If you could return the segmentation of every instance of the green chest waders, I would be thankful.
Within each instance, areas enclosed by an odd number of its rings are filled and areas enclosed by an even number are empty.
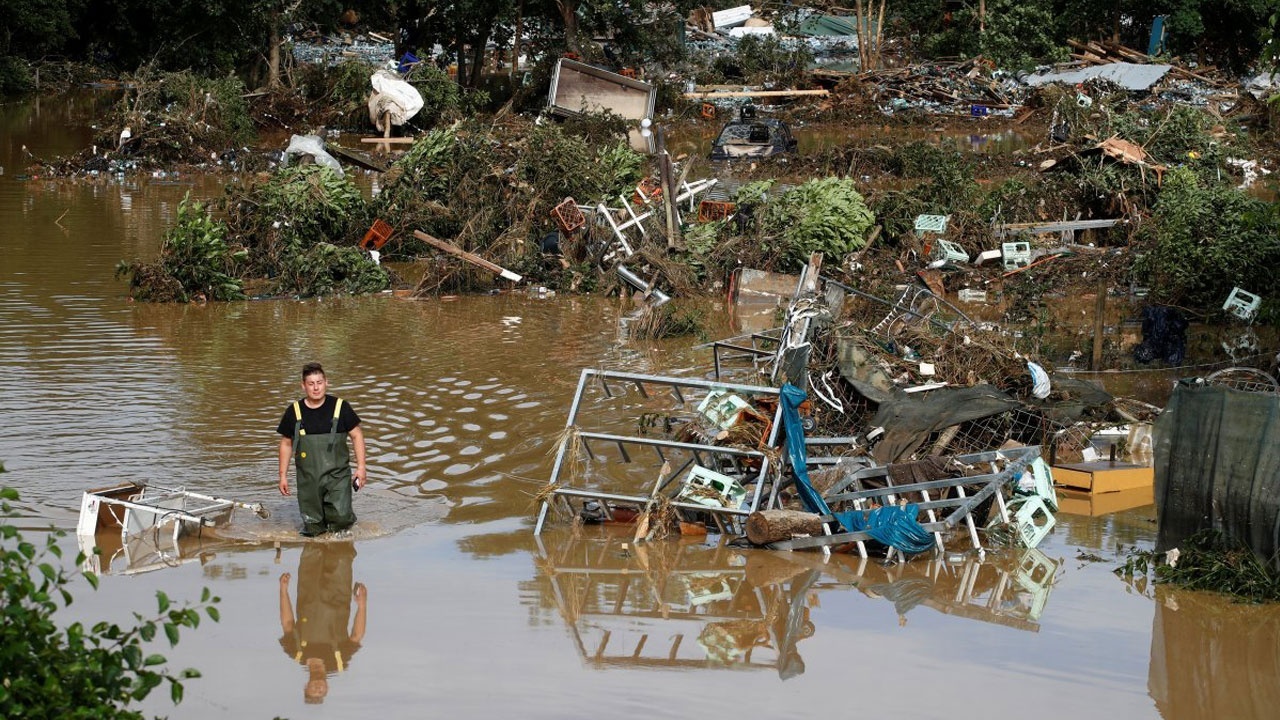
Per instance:
[[[337,432],[342,400],[336,402],[330,433],[321,435],[308,435],[302,426],[301,411],[298,401],[293,404],[296,421],[293,445],[297,477],[298,501],[304,525],[302,534],[312,536],[327,532],[345,530],[357,521],[352,506],[352,479],[346,433]]]

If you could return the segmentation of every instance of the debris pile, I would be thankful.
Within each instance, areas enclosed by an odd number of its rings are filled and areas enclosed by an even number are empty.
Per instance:
[[[542,502],[537,532],[551,511],[611,520],[636,516],[638,541],[662,532],[673,523],[702,523],[775,549],[846,548],[866,555],[869,547],[911,556],[962,541],[980,556],[989,545],[1011,543],[1034,548],[1051,529],[1057,504],[1048,462],[1080,459],[1096,429],[1141,421],[1131,408],[1090,384],[1060,376],[1015,351],[1009,338],[976,324],[922,285],[905,286],[893,300],[877,297],[818,274],[822,256],[815,254],[802,272],[783,327],[713,343],[714,381],[584,369]],[[620,432],[606,407],[647,408],[635,434]],[[595,464],[609,445],[616,446],[623,463]],[[627,403],[600,405],[600,392],[606,398],[628,395]],[[648,449],[661,469],[645,471]]]

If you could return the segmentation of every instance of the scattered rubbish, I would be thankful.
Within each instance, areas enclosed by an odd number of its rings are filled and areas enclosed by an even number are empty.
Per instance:
[[[818,275],[822,255],[814,255],[799,278],[742,271],[739,286],[769,288],[762,295],[776,299],[782,284],[794,285],[783,327],[713,342],[714,379],[668,377],[589,369],[582,371],[535,527],[539,533],[552,510],[561,518],[583,515],[612,519],[642,516],[673,534],[679,524],[699,524],[779,550],[882,552],[891,557],[935,553],[959,541],[980,558],[1001,533],[984,542],[978,528],[1008,527],[1007,542],[1033,547],[1052,531],[1056,500],[1042,447],[1069,465],[1097,428],[1081,419],[1086,408],[1108,407],[1113,399],[1088,383],[1051,374],[1042,363],[1003,350],[952,306],[921,285],[904,286],[894,300],[882,299]],[[635,433],[618,432],[619,422],[606,408],[646,409]],[[1008,391],[974,382],[973,364],[994,362],[979,375],[1001,379]],[[747,385],[724,378],[738,372],[770,384]],[[607,447],[616,447],[621,463],[604,460]],[[667,465],[653,481],[654,468]],[[626,402],[600,403],[626,396]]]
[[[1252,322],[1261,306],[1261,297],[1238,287],[1234,287],[1223,305],[1222,309],[1238,318],[1247,322]]]
[[[959,301],[970,303],[986,303],[988,298],[988,293],[984,290],[979,290],[968,288],[962,288],[957,294]]]

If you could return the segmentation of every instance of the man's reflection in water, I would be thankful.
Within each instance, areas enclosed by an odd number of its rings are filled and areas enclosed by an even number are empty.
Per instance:
[[[299,562],[296,618],[289,597],[290,573],[282,573],[279,583],[280,618],[283,634],[280,641],[285,653],[307,668],[309,677],[304,688],[304,698],[307,703],[322,703],[328,692],[328,675],[345,670],[351,658],[359,648],[365,632],[367,615],[367,590],[362,583],[353,583],[352,562],[356,554],[353,543],[314,542],[306,544]],[[348,632],[351,602],[354,595],[356,612]]]

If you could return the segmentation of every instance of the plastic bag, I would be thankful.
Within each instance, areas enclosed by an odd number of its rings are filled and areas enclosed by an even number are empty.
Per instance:
[[[317,164],[331,168],[340,176],[345,174],[339,162],[324,150],[324,142],[318,135],[295,135],[291,136],[290,142],[285,151],[286,160],[290,154],[299,154],[311,156]]]

